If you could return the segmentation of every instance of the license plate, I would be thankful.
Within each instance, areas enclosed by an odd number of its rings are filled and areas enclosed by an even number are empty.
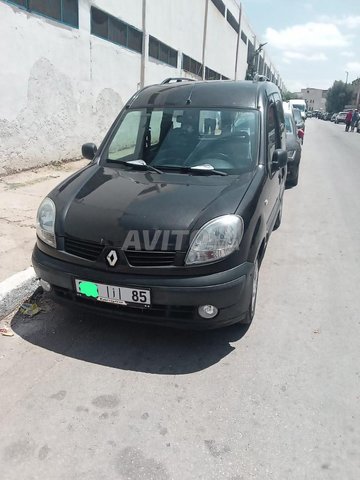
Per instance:
[[[75,279],[76,291],[79,295],[97,300],[98,301],[123,305],[134,304],[139,305],[150,306],[150,290],[146,289],[139,289],[127,287],[122,287],[97,283]]]

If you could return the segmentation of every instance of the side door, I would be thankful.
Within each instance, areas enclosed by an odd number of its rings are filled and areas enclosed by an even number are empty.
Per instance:
[[[276,149],[282,148],[281,131],[275,100],[272,95],[269,100],[268,109],[266,115],[267,166],[267,200],[269,203],[268,208],[269,214],[267,220],[267,231],[271,232],[277,216],[280,204],[281,192],[281,185],[283,182],[283,173],[276,169],[275,169],[272,161],[274,153]]]
[[[274,92],[274,97],[279,128],[279,144],[279,148],[286,150],[286,135],[285,120],[282,100],[280,94]],[[285,190],[285,185],[287,174],[287,167],[285,166],[279,171],[280,191],[280,201]]]

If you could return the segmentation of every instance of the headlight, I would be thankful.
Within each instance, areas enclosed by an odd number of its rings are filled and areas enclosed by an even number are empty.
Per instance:
[[[191,244],[186,257],[185,264],[190,265],[216,261],[229,255],[237,249],[242,239],[244,229],[242,218],[236,215],[225,215],[214,219],[205,224],[196,234]]]
[[[37,214],[36,229],[38,237],[44,242],[52,247],[56,248],[55,229],[55,222],[56,210],[54,202],[50,198],[46,197],[41,204],[38,210]]]
[[[295,158],[296,152],[295,150],[291,151],[291,150],[287,152],[287,155],[289,160],[294,160]]]

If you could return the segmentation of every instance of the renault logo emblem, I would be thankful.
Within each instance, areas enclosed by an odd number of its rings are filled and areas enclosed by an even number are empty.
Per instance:
[[[106,257],[107,263],[108,261],[109,266],[114,267],[116,264],[118,260],[118,258],[117,254],[115,250],[111,250]]]

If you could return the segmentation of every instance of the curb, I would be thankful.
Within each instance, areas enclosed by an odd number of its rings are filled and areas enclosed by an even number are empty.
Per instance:
[[[8,278],[4,281],[0,283],[0,319],[5,317],[23,303],[23,301],[31,296],[39,286],[39,281],[36,276],[34,269],[31,267],[23,271],[17,273]]]

